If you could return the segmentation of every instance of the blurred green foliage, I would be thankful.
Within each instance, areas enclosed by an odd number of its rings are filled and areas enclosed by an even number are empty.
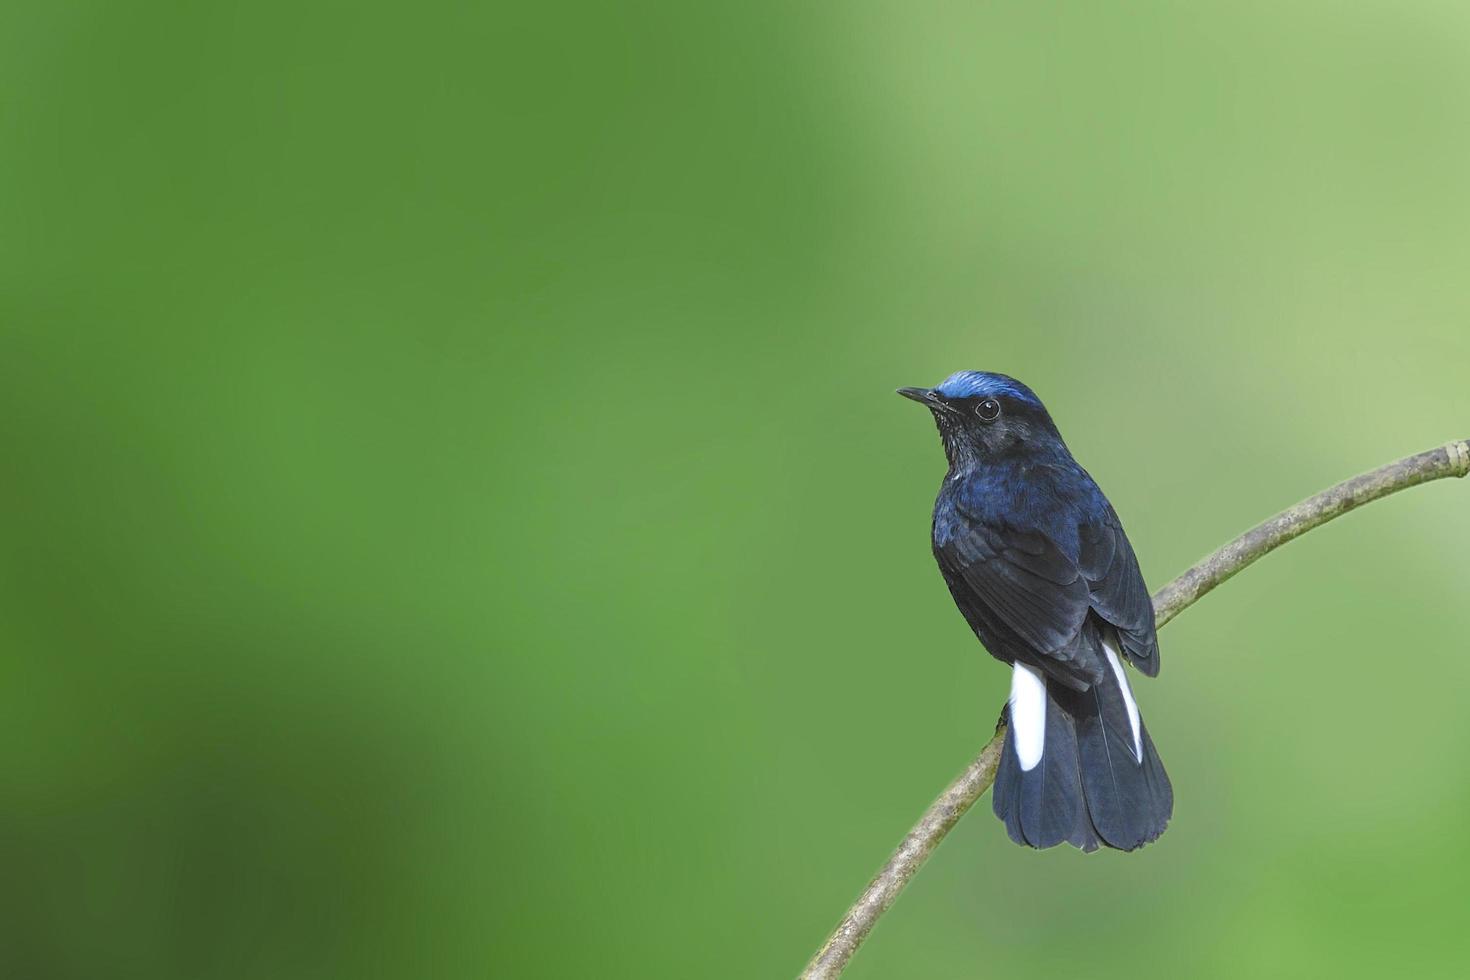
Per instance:
[[[4,641],[0,673],[0,974],[9,977],[749,977],[793,975],[930,798],[988,737],[1008,680],[965,631],[927,553],[928,510],[943,464],[929,419],[890,393],[966,367],[1010,371],[1034,385],[1121,512],[1154,586],[1252,522],[1350,473],[1470,433],[1470,9],[1455,3],[416,4],[13,1],[0,8],[0,410]],[[1356,514],[1255,566],[1164,632],[1164,673],[1139,695],[1178,792],[1175,823],[1160,843],[1132,856],[1018,850],[983,805],[963,822],[853,963],[851,977],[1464,975],[1469,858],[1470,486],[1442,482]]]

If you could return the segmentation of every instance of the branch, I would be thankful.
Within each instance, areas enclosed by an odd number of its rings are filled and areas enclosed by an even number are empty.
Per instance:
[[[1364,504],[1418,484],[1447,477],[1464,477],[1470,470],[1470,440],[1462,440],[1400,460],[1337,485],[1302,502],[1250,530],[1196,564],[1153,596],[1156,624],[1161,628],[1195,601],[1261,557],[1306,532]],[[1006,730],[1003,721],[996,733],[961,775],[935,800],[852,907],[801,975],[801,980],[825,980],[839,976],[879,919],[947,834],[993,782]]]

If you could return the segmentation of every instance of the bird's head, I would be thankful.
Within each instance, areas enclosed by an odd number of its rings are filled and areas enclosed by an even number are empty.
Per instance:
[[[1064,448],[1059,434],[1046,408],[1032,390],[1023,383],[1003,374],[962,370],[933,388],[900,388],[897,393],[927,406],[935,418],[951,468],[958,469],[1023,452]]]

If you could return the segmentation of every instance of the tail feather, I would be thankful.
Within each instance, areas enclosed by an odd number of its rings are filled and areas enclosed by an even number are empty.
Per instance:
[[[1141,759],[1134,755],[1133,735],[1125,715],[1117,682],[1110,677],[1086,694],[1067,699],[1073,703],[1081,779],[1089,813],[1100,837],[1109,847],[1130,851],[1161,836],[1172,813],[1172,787],[1145,726],[1140,723]]]
[[[1066,841],[1088,852],[1102,844],[1122,850],[1133,850],[1162,835],[1172,813],[1173,790],[1119,666],[1086,691],[1078,692],[1053,679],[1044,682],[1044,715],[1036,706],[1015,700],[1028,689],[1017,683],[1007,710],[1008,728],[993,790],[993,807],[1014,842],[1042,849]],[[1044,726],[1044,744],[1038,760],[1034,748],[1035,726]],[[1116,658],[1116,638],[1098,642]]]
[[[1037,848],[1048,848],[1067,841],[1085,850],[1092,850],[1099,846],[1087,813],[1076,752],[1077,740],[1072,718],[1049,698],[1045,720],[1045,750],[1031,769],[1024,769],[1017,747],[1017,736],[1014,710],[1008,705],[1008,726],[993,792],[993,810],[1006,824],[1008,835],[1016,843]]]

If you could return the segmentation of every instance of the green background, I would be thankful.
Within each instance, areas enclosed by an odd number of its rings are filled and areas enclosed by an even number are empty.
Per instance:
[[[966,368],[1004,370],[1032,383],[1121,513],[1154,587],[1245,527],[1337,479],[1470,432],[1470,10],[1460,3],[646,3],[569,5],[11,2],[0,11],[0,975],[20,978],[777,977],[794,975],[921,810],[988,737],[1008,682],[955,613],[927,550],[929,508],[944,465],[931,421],[891,392]],[[986,799],[956,830],[856,958],[850,977],[1464,976],[1470,866],[1470,485],[1442,482],[1372,507],[1279,552],[1191,610],[1163,634],[1164,673],[1138,693],[1178,794],[1169,834],[1140,854],[1031,852],[1009,844]]]

